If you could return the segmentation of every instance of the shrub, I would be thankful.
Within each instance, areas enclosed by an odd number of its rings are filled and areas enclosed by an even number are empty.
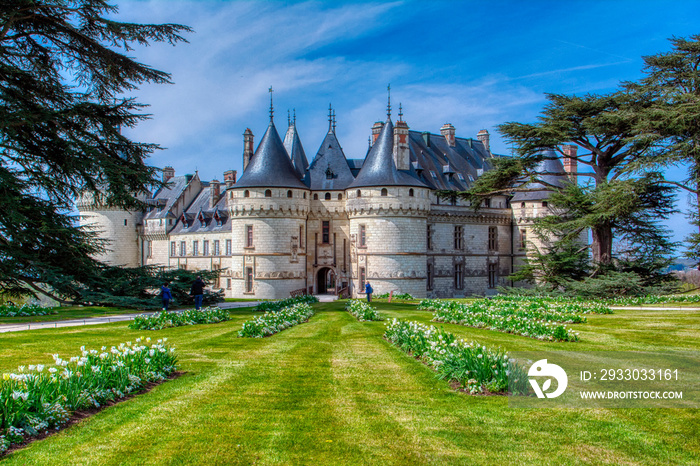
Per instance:
[[[57,314],[57,311],[51,307],[44,307],[34,304],[24,304],[20,306],[13,304],[4,304],[0,306],[0,317],[34,316],[53,314]]]
[[[269,311],[262,315],[254,317],[253,320],[245,322],[238,333],[239,337],[256,338],[260,338],[272,335],[292,326],[305,322],[315,313],[308,303],[298,303],[278,310]]]
[[[129,324],[129,328],[141,330],[158,330],[166,328],[189,325],[219,323],[230,320],[231,318],[229,312],[216,307],[209,307],[201,310],[190,310],[179,312],[170,311],[172,312],[163,311],[157,314],[151,315],[142,315],[136,316],[133,322]]]
[[[315,296],[311,295],[301,295],[303,296],[292,297],[280,300],[274,301],[265,301],[258,304],[255,308],[256,311],[264,311],[262,312],[275,311],[295,304],[302,303],[311,304],[319,302]]]

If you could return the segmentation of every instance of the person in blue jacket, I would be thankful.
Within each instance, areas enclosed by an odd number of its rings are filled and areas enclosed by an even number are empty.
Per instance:
[[[372,288],[370,283],[368,281],[365,286],[365,292],[367,296],[367,301],[370,302],[371,302],[371,296],[373,292],[373,288]]]
[[[163,311],[167,311],[172,297],[171,291],[169,287],[169,283],[166,282],[161,288],[161,297],[163,305]]]

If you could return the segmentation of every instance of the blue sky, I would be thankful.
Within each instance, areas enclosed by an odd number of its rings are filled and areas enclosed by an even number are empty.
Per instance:
[[[120,20],[153,23],[171,22],[189,25],[196,33],[186,35],[190,43],[171,47],[159,43],[130,53],[142,62],[171,73],[174,85],[146,85],[133,94],[141,102],[149,104],[152,118],[128,134],[137,140],[157,143],[166,148],[149,159],[154,166],[172,165],[178,174],[199,172],[203,179],[221,178],[224,170],[235,169],[241,173],[242,133],[249,126],[258,143],[268,124],[269,86],[274,87],[275,123],[282,137],[287,125],[287,109],[296,109],[297,125],[308,159],[313,158],[327,130],[327,110],[330,102],[336,110],[338,138],[348,158],[364,157],[372,123],[386,118],[386,86],[391,83],[394,118],[402,102],[405,119],[412,129],[437,133],[444,122],[453,123],[460,137],[475,137],[479,129],[489,129],[494,153],[511,153],[494,126],[507,121],[534,122],[545,103],[545,93],[583,94],[612,92],[621,81],[638,79],[642,74],[642,56],[669,50],[668,38],[700,33],[700,1],[434,1],[354,2],[133,1],[117,0]],[[680,215],[670,223],[679,239],[691,229]],[[678,206],[686,205],[684,196]]]

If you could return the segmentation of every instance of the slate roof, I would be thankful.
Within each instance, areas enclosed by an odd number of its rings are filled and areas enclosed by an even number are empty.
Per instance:
[[[300,179],[304,177],[309,164],[297,131],[295,122],[290,124],[284,139],[283,144]]]
[[[161,218],[174,217],[170,210],[172,206],[179,198],[193,177],[193,175],[184,175],[182,176],[176,176],[170,179],[167,186],[161,189],[154,194],[151,199],[147,200],[146,203],[156,207],[145,215],[144,219],[157,219]]]
[[[543,153],[548,158],[541,161],[536,168],[537,172],[542,173],[561,173],[562,175],[546,174],[540,177],[545,182],[558,187],[563,187],[566,182],[568,182],[568,178],[564,176],[566,173],[562,161],[553,150],[548,150]],[[551,194],[551,189],[541,183],[537,182],[527,185],[528,189],[542,188],[542,190],[522,192],[516,192],[510,202],[537,201],[549,198]]]
[[[419,180],[415,172],[400,170],[397,169],[393,159],[393,124],[389,118],[383,127],[375,143],[370,150],[354,182],[349,185],[348,188],[387,186],[414,186],[425,187],[425,184]]]
[[[300,180],[298,175],[282,142],[272,120],[267,130],[243,174],[235,185],[236,188],[253,187],[280,187],[304,189],[308,189]]]
[[[231,232],[231,222],[226,205],[226,190],[222,189],[220,198],[214,208],[210,208],[211,186],[203,188],[195,199],[187,208],[177,222],[170,234],[212,233],[225,232]],[[183,220],[187,220],[186,224]]]
[[[310,189],[315,190],[345,190],[355,179],[347,160],[334,132],[329,130],[309,168],[308,177]]]

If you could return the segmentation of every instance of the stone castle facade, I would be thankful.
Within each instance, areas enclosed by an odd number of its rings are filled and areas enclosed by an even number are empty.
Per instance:
[[[388,113],[387,120],[373,124],[369,150],[364,159],[347,159],[336,136],[334,118],[329,116],[329,130],[310,165],[293,120],[289,121],[284,141],[280,138],[271,115],[269,127],[255,151],[252,131],[244,131],[243,172],[238,180],[234,170],[223,173],[223,180],[202,181],[197,174],[176,176],[171,166],[162,171],[168,186],[144,197],[146,212],[133,212],[104,208],[87,195],[78,200],[82,225],[97,230],[109,245],[100,260],[114,265],[179,267],[191,270],[220,270],[220,277],[211,287],[224,290],[226,297],[284,298],[295,292],[340,293],[355,297],[363,294],[365,282],[370,281],[376,293],[409,293],[415,297],[458,297],[494,293],[497,286],[511,284],[506,279],[538,241],[530,232],[533,218],[549,213],[546,190],[491,197],[477,210],[463,200],[438,196],[438,192],[463,191],[492,164],[488,132],[482,129],[476,139],[456,137],[454,126],[445,123],[438,134],[410,130],[400,114],[395,126]],[[547,160],[544,173],[575,173],[571,160]],[[551,175],[550,183],[561,183],[562,178]]]

